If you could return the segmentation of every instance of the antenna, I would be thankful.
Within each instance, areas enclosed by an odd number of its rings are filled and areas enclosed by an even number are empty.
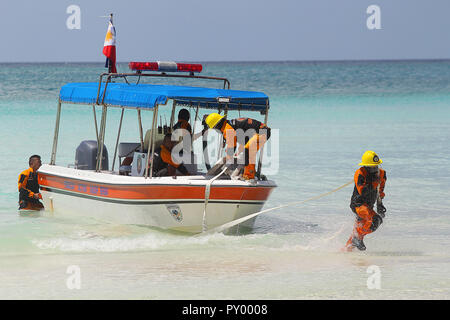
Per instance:
[[[109,18],[112,23],[113,19],[113,13],[109,13],[111,14],[107,16],[98,16],[101,18]]]

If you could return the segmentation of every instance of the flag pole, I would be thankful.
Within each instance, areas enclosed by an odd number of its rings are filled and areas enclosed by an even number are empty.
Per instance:
[[[107,56],[105,62],[105,68],[108,68],[108,73],[114,73],[112,72],[113,66],[113,62]],[[109,18],[109,22],[112,26],[113,24],[113,13],[110,13],[109,16],[99,16],[102,18]]]
[[[106,59],[106,63],[108,67],[108,73],[112,73],[112,63],[108,57]],[[109,15],[110,20],[109,20],[112,25],[113,23],[113,13],[110,13],[110,17]]]

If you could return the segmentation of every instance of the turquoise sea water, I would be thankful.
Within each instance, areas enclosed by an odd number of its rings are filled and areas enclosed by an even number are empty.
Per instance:
[[[214,235],[196,238],[173,234],[139,226],[124,226],[86,219],[39,217],[18,217],[17,212],[17,176],[26,166],[30,154],[39,153],[47,163],[50,157],[59,88],[67,82],[95,81],[104,69],[102,64],[0,64],[0,252],[0,298],[48,298],[229,299],[335,299],[450,298],[450,214],[450,61],[398,61],[393,62],[338,62],[204,63],[204,74],[229,77],[233,89],[264,91],[270,97],[271,107],[269,126],[279,130],[279,171],[269,177],[279,185],[266,204],[266,208],[307,198],[333,189],[352,179],[363,152],[371,148],[381,156],[388,178],[384,203],[388,210],[384,223],[376,232],[366,237],[367,252],[343,253],[339,251],[351,232],[353,216],[348,206],[353,187],[348,187],[328,197],[297,207],[289,207],[259,216],[252,233],[239,236]],[[66,165],[74,162],[75,150],[81,140],[94,139],[92,108],[69,105],[63,108],[57,163]],[[124,140],[137,141],[139,137],[135,112],[125,113]],[[107,146],[112,157],[120,113],[111,110],[108,122]],[[69,290],[66,285],[67,267],[76,264],[81,270],[81,289]],[[378,265],[381,272],[381,289],[367,289],[368,276],[367,267]],[[143,113],[144,127],[151,122],[151,113]],[[126,64],[121,64],[118,71],[126,71]]]

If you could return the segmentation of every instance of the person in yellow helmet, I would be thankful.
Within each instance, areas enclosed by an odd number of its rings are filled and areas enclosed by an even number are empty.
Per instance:
[[[346,244],[345,248],[349,251],[356,247],[360,250],[366,250],[363,240],[364,236],[375,231],[381,224],[385,215],[386,209],[381,201],[385,195],[384,191],[385,185],[387,179],[385,170],[378,168],[382,161],[375,152],[369,150],[363,154],[359,169],[355,171],[354,180],[355,184],[353,194],[351,198],[350,208],[356,216],[356,220],[352,234]],[[377,213],[372,209],[377,202]]]
[[[238,140],[238,137],[241,145],[240,149],[238,151],[238,163],[242,166],[244,166],[243,179],[248,180],[255,178],[255,171],[256,153],[270,137],[271,129],[261,122],[257,120],[249,118],[242,118],[227,120],[226,115],[222,116],[217,113],[211,113],[204,120],[206,129],[217,129],[221,131],[226,145],[226,158],[227,162],[232,158],[236,148]],[[242,130],[244,134],[240,136],[237,135],[237,130]]]

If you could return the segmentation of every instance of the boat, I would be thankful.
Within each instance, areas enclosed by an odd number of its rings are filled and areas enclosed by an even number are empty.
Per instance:
[[[210,109],[226,115],[231,110],[242,112],[257,112],[264,115],[264,124],[268,121],[269,97],[261,92],[230,90],[230,81],[225,78],[197,75],[202,69],[202,64],[184,64],[172,62],[130,62],[131,71],[127,73],[101,73],[98,82],[69,83],[61,87],[57,107],[53,145],[50,163],[42,165],[38,172],[44,206],[56,217],[66,215],[86,216],[108,222],[149,226],[160,229],[191,233],[199,233],[260,211],[276,186],[275,182],[266,178],[261,172],[262,163],[260,155],[255,180],[235,180],[224,174],[213,176],[194,167],[191,175],[157,177],[153,175],[151,156],[161,140],[161,134],[168,130],[158,120],[158,112],[163,108],[172,108],[169,129],[173,127],[175,114],[177,107],[189,106],[196,111],[196,119],[200,109]],[[94,126],[98,136],[89,141],[82,141],[76,151],[76,159],[74,167],[58,165],[56,160],[62,104],[84,105],[88,113],[94,111]],[[110,108],[122,109],[112,167],[109,167],[107,149],[104,144],[107,113]],[[137,110],[140,137],[135,143],[121,142],[120,137],[124,110]],[[220,88],[140,83],[140,79],[157,79],[151,77],[174,78],[181,81],[196,79],[224,83]],[[140,112],[153,112],[151,128],[144,137]],[[126,156],[133,160],[130,165],[121,165],[121,160]],[[252,229],[255,219],[251,219],[241,226]],[[101,107],[100,127],[97,121],[96,108]],[[134,83],[129,79],[138,79]]]

